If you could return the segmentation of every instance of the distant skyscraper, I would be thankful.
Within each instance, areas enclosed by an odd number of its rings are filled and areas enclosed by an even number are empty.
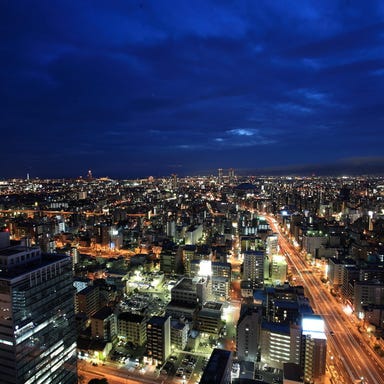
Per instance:
[[[221,168],[219,169],[218,170],[218,181],[221,182],[222,182],[223,178],[223,169]]]
[[[0,233],[0,298],[1,302],[0,325],[0,382],[4,384],[77,384],[76,330],[74,322],[74,288],[72,284],[72,263],[70,257],[54,254],[42,254],[38,247],[16,246],[10,246],[9,233]]]
[[[178,186],[178,181],[177,176],[176,174],[172,174],[172,186],[173,190],[176,190]]]
[[[229,180],[230,182],[234,182],[235,180],[235,172],[233,168],[230,168],[229,171],[228,176],[229,174]]]

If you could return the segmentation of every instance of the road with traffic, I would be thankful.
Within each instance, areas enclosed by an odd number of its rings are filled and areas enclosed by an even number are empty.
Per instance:
[[[267,215],[266,218],[272,230],[279,234],[279,240],[280,252],[286,255],[287,261],[290,266],[292,273],[298,276],[297,283],[302,284],[316,314],[321,315],[325,322],[328,348],[328,367],[338,367],[337,371],[338,379],[337,384],[348,384],[358,382],[366,384],[384,384],[384,360],[377,355],[366,341],[358,330],[352,316],[345,313],[340,302],[333,296],[329,292],[325,284],[321,282],[320,276],[313,272],[298,249],[290,243],[277,222],[273,217]]]

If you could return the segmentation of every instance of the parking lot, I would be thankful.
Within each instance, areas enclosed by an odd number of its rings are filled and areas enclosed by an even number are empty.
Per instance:
[[[161,370],[160,375],[165,376],[172,377],[177,380],[181,383],[195,383],[199,382],[202,372],[207,364],[208,358],[207,356],[182,352],[173,355],[169,357],[167,361],[163,366]]]

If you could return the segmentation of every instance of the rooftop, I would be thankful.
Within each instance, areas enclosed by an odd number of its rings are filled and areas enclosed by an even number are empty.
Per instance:
[[[123,312],[118,315],[118,319],[121,320],[134,323],[141,323],[144,319],[145,317],[141,315],[135,314],[128,312]]]
[[[203,307],[205,309],[217,310],[218,311],[222,310],[223,306],[223,303],[219,303],[210,301],[211,302],[206,302]]]
[[[221,383],[228,367],[228,363],[232,358],[232,352],[227,350],[219,349],[215,348],[212,353],[200,381],[200,384],[204,384]]]
[[[40,259],[32,261],[32,262],[15,267],[8,271],[0,270],[0,279],[6,280],[10,280],[19,277],[23,275],[40,269],[57,262],[66,260],[71,263],[71,259],[69,256],[60,254],[42,253]]]
[[[113,312],[113,311],[111,307],[103,307],[93,315],[92,314],[92,319],[104,320],[105,319],[109,317]]]
[[[160,316],[154,316],[150,318],[148,322],[149,325],[162,326],[163,326],[168,319],[168,317]]]
[[[190,278],[185,277],[179,281],[174,287],[173,289],[185,290],[190,291],[195,291],[195,286],[194,288],[193,280]]]

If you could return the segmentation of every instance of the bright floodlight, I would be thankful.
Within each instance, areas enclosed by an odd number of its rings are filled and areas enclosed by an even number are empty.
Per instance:
[[[211,262],[210,260],[201,260],[200,263],[200,267],[198,275],[201,276],[210,276],[212,275],[212,271]]]
[[[310,316],[302,318],[302,325],[303,335],[307,335],[312,337],[313,338],[318,339],[322,339],[326,338],[325,333],[325,327],[324,320],[319,316],[313,315],[315,316]]]

